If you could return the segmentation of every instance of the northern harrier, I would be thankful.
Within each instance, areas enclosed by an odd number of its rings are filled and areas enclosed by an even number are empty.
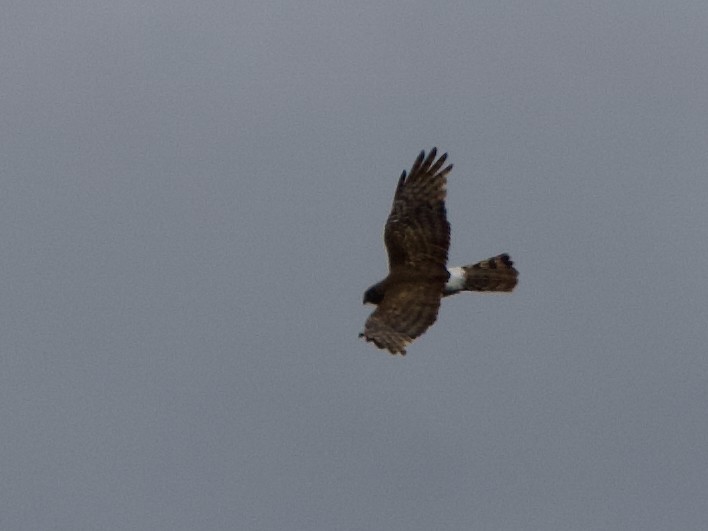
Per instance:
[[[403,171],[396,189],[392,209],[385,226],[384,237],[389,263],[389,274],[385,279],[365,291],[363,302],[377,305],[376,310],[370,315],[360,336],[393,354],[406,355],[405,346],[421,335],[435,322],[442,297],[464,291],[495,292],[511,292],[516,285],[518,274],[508,254],[502,254],[472,265],[448,268],[447,263],[450,238],[450,226],[447,220],[445,204],[446,192],[446,177],[452,168],[451,164],[443,167],[447,157],[445,153],[436,160],[437,149],[433,148],[426,158],[424,150],[419,154],[408,175]]]

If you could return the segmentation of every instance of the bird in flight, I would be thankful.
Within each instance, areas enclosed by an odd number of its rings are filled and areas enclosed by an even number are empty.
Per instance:
[[[445,166],[447,152],[436,160],[437,149],[433,148],[427,156],[421,151],[408,174],[404,170],[398,182],[392,208],[384,228],[384,240],[389,260],[389,272],[387,277],[365,291],[363,302],[378,305],[366,321],[364,330],[359,336],[392,354],[406,355],[405,347],[422,334],[435,322],[442,297],[464,291],[489,292],[511,292],[517,284],[518,273],[508,254],[502,254],[474,264],[458,267],[447,267],[448,252],[450,240],[450,225],[447,219],[445,203],[447,176],[453,168],[452,164]]]

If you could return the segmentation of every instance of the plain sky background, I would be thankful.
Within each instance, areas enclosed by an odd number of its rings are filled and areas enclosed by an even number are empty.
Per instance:
[[[70,1],[58,2],[3,1],[0,29],[0,528],[4,530],[683,530],[706,530],[708,526],[708,7],[706,0],[638,1],[275,2]],[[357,338],[370,309],[361,305],[363,290],[385,275],[387,264],[381,237],[397,178],[423,148],[447,151],[455,167],[449,179],[448,213],[452,226],[451,263],[458,266],[509,251],[521,274],[513,295],[462,294],[444,301],[438,322],[401,357],[392,357]]]

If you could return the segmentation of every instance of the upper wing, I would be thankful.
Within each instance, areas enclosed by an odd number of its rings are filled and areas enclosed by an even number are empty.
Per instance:
[[[444,280],[425,282],[399,282],[389,287],[383,300],[369,317],[366,322],[364,331],[360,336],[374,343],[377,347],[388,350],[393,354],[406,354],[405,346],[422,334],[435,322],[440,304]]]
[[[398,183],[391,212],[385,226],[384,237],[389,259],[389,269],[403,268],[422,269],[429,273],[435,270],[447,278],[446,266],[450,237],[450,226],[447,220],[445,207],[446,189],[446,176],[452,170],[452,165],[443,168],[448,154],[444,154],[435,162],[437,150],[433,148],[426,158],[424,150],[418,156],[408,176],[403,172]]]

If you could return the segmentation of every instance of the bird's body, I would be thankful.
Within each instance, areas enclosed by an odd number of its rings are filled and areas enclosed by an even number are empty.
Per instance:
[[[366,321],[365,330],[360,335],[380,348],[405,355],[405,346],[423,333],[435,322],[442,297],[463,291],[511,291],[516,284],[518,275],[508,255],[503,254],[469,266],[447,268],[450,231],[445,208],[446,178],[453,165],[444,166],[447,154],[435,160],[437,151],[434,147],[427,157],[421,152],[407,176],[405,170],[398,181],[391,212],[385,226],[384,237],[389,259],[389,273],[387,277],[367,290],[364,295],[364,303],[376,304],[377,308]]]

